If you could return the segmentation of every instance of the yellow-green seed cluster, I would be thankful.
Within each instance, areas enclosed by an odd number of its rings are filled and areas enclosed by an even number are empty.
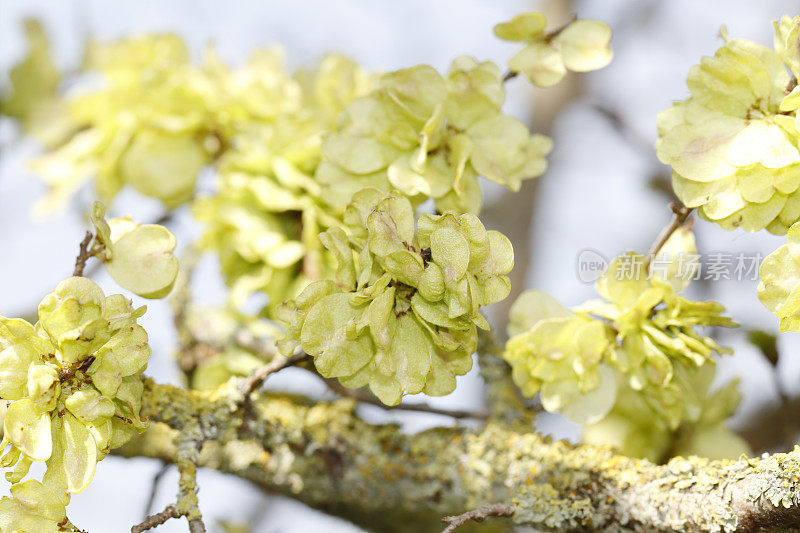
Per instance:
[[[689,300],[676,292],[675,279],[647,269],[644,256],[630,253],[616,259],[597,283],[597,291],[604,299],[590,301],[570,311],[551,297],[538,291],[527,291],[518,299],[511,311],[510,339],[504,355],[513,368],[513,379],[528,397],[540,392],[545,409],[561,412],[581,425],[590,425],[604,419],[618,400],[618,391],[625,388],[638,397],[641,404],[670,431],[685,421],[697,421],[702,399],[694,391],[691,378],[701,367],[714,365],[713,354],[729,352],[711,338],[701,334],[696,328],[715,326],[732,327],[736,324],[721,314],[725,309],[718,303]],[[685,239],[677,233],[672,239]]]
[[[505,299],[511,288],[506,274],[513,268],[513,252],[509,241],[500,233],[486,230],[475,216],[467,214],[422,215],[415,227],[413,207],[409,200],[400,194],[387,195],[375,189],[365,189],[355,195],[344,216],[346,228],[333,227],[319,237],[338,260],[335,279],[312,283],[295,299],[282,306],[279,316],[289,325],[288,338],[278,345],[288,354],[298,346],[314,357],[315,365],[323,376],[337,378],[347,387],[368,386],[385,404],[397,404],[404,394],[423,392],[432,395],[445,395],[455,389],[455,376],[465,374],[472,366],[471,356],[477,345],[476,326],[487,329],[488,325],[478,308]]]
[[[6,498],[0,504],[0,524],[15,523],[12,510],[49,492],[58,497],[48,499],[48,514],[35,519],[49,520],[63,511],[71,493],[81,492],[92,479],[96,463],[117,447],[145,428],[146,424],[139,416],[143,387],[141,376],[150,356],[147,334],[137,323],[145,308],[134,309],[129,301],[121,295],[105,296],[98,286],[86,278],[73,277],[62,282],[39,305],[39,322],[34,326],[23,320],[0,317],[0,399],[11,401],[4,420],[4,436],[0,451],[11,445],[0,460],[2,467],[15,469],[6,476],[13,483],[19,483],[34,461],[45,461],[47,468],[42,485],[30,480],[11,489],[29,495],[10,503]],[[27,520],[25,512],[18,520]]]
[[[326,138],[323,148],[324,159],[315,175],[325,190],[324,198],[332,205],[345,206],[357,191],[365,187],[375,187],[387,192],[391,189],[398,190],[416,203],[432,197],[440,211],[451,210],[476,214],[480,211],[482,197],[477,177],[481,176],[518,191],[522,180],[540,175],[546,168],[545,157],[552,147],[550,139],[541,135],[532,135],[524,124],[500,111],[506,97],[498,65],[464,56],[454,60],[445,77],[426,64],[383,74],[377,88],[345,109],[336,121],[336,130]]]
[[[797,40],[800,17],[785,17],[776,23],[775,50],[741,39],[728,40],[712,57],[705,58],[690,70],[687,81],[692,97],[660,113],[658,119],[659,138],[657,149],[659,159],[672,167],[674,192],[687,207],[697,207],[701,216],[731,230],[740,227],[748,231],[766,230],[775,234],[785,234],[790,226],[800,218],[800,133],[797,122],[800,92],[792,85],[800,73]]]
[[[563,79],[568,70],[576,72],[586,72],[603,68],[611,61],[613,54],[610,45],[612,33],[608,25],[599,21],[582,19],[573,21],[561,28],[550,32],[545,31],[547,23],[546,17],[540,13],[533,12],[515,16],[510,21],[499,24],[494,28],[495,35],[501,39],[516,42],[523,42],[527,45],[509,60],[508,65],[511,72],[524,74],[534,84],[541,87],[552,87]]]

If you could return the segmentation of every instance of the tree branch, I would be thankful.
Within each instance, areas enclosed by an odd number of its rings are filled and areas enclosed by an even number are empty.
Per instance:
[[[410,436],[395,425],[370,425],[355,416],[355,401],[314,402],[299,396],[262,394],[254,398],[253,423],[245,423],[235,414],[241,401],[241,380],[234,380],[212,392],[189,391],[145,381],[142,413],[153,422],[152,428],[117,451],[123,456],[148,456],[176,462],[180,452],[173,438],[189,428],[203,428],[207,439],[198,457],[198,464],[247,479],[273,493],[284,494],[330,514],[342,516],[365,528],[382,531],[441,531],[441,516],[457,515],[490,503],[505,502],[514,506],[513,522],[543,530],[714,531],[800,531],[800,446],[790,453],[731,461],[674,458],[666,466],[616,455],[608,449],[557,442],[495,420],[478,431],[462,427],[436,428]]]
[[[647,256],[648,260],[653,257],[655,257],[673,233],[685,223],[693,210],[692,208],[687,208],[679,202],[671,202],[669,205],[670,210],[675,214],[669,224],[663,229],[651,247]]]
[[[514,506],[509,504],[496,504],[492,505],[488,505],[479,509],[469,511],[457,516],[451,516],[441,519],[449,524],[441,533],[452,533],[457,529],[470,521],[481,522],[488,517],[511,517],[514,513]]]
[[[136,525],[131,528],[131,533],[141,533],[163,524],[173,518],[178,518],[181,516],[173,505],[169,505],[162,511],[148,517],[138,525]]]
[[[242,383],[241,391],[246,399],[255,391],[261,387],[266,379],[271,375],[289,367],[299,364],[308,358],[307,353],[301,352],[288,357],[278,356],[270,362],[254,370]]]
[[[199,451],[206,440],[216,435],[215,428],[207,427],[207,420],[200,418],[196,418],[183,425],[180,429],[171,439],[175,451],[174,456],[169,459],[177,465],[179,473],[179,489],[175,503],[168,506],[161,512],[148,517],[141,523],[130,528],[132,533],[140,533],[162,524],[172,518],[186,517],[190,533],[205,533],[206,529],[198,505],[196,475],[196,470],[199,459]]]
[[[80,244],[78,257],[76,257],[75,266],[72,276],[79,277],[83,276],[83,275],[87,260],[94,255],[89,249],[89,246],[93,239],[93,235],[91,232],[87,231],[83,239]]]

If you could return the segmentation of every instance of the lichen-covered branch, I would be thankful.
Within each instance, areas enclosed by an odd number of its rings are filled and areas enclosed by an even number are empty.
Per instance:
[[[455,515],[492,503],[511,503],[514,507],[512,521],[545,530],[738,531],[800,530],[800,446],[791,453],[734,461],[677,458],[660,467],[647,461],[617,456],[608,449],[557,442],[494,419],[479,431],[458,427],[433,429],[410,436],[395,425],[372,426],[356,417],[353,401],[315,402],[297,396],[261,394],[254,402],[253,420],[246,424],[233,415],[242,395],[235,380],[214,392],[195,392],[146,381],[143,414],[151,419],[154,427],[119,451],[124,456],[146,456],[175,461],[179,454],[173,438],[187,427],[203,427],[206,440],[197,460],[199,465],[234,474],[275,493],[287,495],[323,511],[346,518],[363,527],[381,531],[441,531],[441,517]],[[507,527],[499,521],[481,526],[486,532]]]
[[[179,487],[176,503],[168,505],[163,511],[147,517],[139,524],[131,528],[131,533],[141,533],[158,526],[173,518],[187,517],[190,533],[205,533],[206,530],[198,504],[197,491],[196,471],[199,458],[199,452],[208,435],[201,426],[203,419],[195,419],[194,423],[186,424],[177,431],[172,441],[175,447],[175,455],[171,458],[177,465],[179,472]]]

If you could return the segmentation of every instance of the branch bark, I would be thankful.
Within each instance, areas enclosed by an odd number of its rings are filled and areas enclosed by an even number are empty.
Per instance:
[[[461,427],[439,428],[408,436],[397,425],[370,425],[355,416],[355,402],[345,399],[326,404],[297,396],[261,394],[254,400],[254,423],[243,424],[234,414],[241,400],[241,385],[235,380],[212,392],[189,391],[147,380],[142,413],[154,423],[150,430],[118,451],[123,456],[147,456],[175,462],[178,457],[174,436],[186,427],[203,427],[208,437],[198,458],[198,464],[245,478],[271,492],[285,495],[374,531],[441,531],[441,517],[462,513],[494,502],[514,505],[513,522],[542,530],[717,531],[800,531],[800,446],[790,453],[733,461],[710,461],[698,458],[674,458],[666,466],[616,455],[608,449],[557,442],[494,419],[478,431]],[[485,531],[506,526],[487,522]]]
[[[455,516],[446,517],[442,520],[449,524],[441,533],[452,533],[457,529],[472,521],[477,522],[481,522],[489,517],[507,517],[512,516],[515,510],[513,505],[507,504],[490,505]]]
[[[677,202],[670,202],[669,207],[674,214],[669,224],[661,231],[656,240],[652,245],[647,255],[648,261],[657,255],[675,231],[685,223],[693,210],[693,208],[688,208]]]
[[[73,273],[73,276],[78,277],[83,276],[87,260],[93,255],[89,247],[93,238],[93,234],[91,232],[87,231],[79,246],[79,253],[75,261],[75,265]]]

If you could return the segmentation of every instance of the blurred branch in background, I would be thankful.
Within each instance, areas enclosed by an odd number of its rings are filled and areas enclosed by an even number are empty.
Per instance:
[[[652,170],[646,180],[647,186],[662,195],[667,199],[674,202],[677,198],[672,190],[670,169],[658,161],[656,157],[653,143],[634,128],[616,109],[605,103],[597,103],[593,105],[593,109],[601,114],[630,147],[638,151],[648,162]]]
[[[514,244],[515,267],[509,275],[511,282],[511,292],[506,299],[494,305],[491,311],[493,325],[501,332],[505,332],[508,321],[508,313],[511,306],[525,287],[532,258],[532,252],[536,247],[532,229],[540,180],[549,178],[546,174],[537,180],[524,180],[518,193],[504,189],[493,203],[485,205],[481,215],[489,227],[495,228],[505,234]],[[534,111],[529,123],[530,131],[551,136],[556,119],[566,106],[583,95],[583,76],[570,74],[558,85],[558,89],[531,88],[534,105]],[[544,14],[555,28],[573,17],[574,5],[573,0],[545,0],[532,7]],[[517,78],[520,83],[526,82]]]
[[[780,370],[781,354],[778,348],[776,335],[760,330],[753,329],[748,332],[748,341],[757,348],[769,364],[775,391],[779,400],[777,404],[770,402],[763,404],[760,409],[744,422],[738,433],[747,440],[755,452],[779,452],[789,450],[800,438],[800,396],[792,397],[785,387],[781,378]]]

